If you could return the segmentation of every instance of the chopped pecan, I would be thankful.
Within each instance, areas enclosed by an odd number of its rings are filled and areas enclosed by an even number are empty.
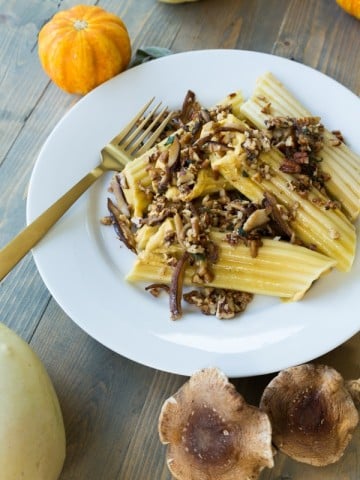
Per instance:
[[[331,132],[336,138],[336,139],[340,141],[340,143],[344,143],[344,138],[341,131],[339,130],[334,130]]]
[[[220,319],[228,319],[233,318],[236,314],[244,311],[249,303],[253,299],[253,295],[248,293],[239,291],[214,288],[204,288],[197,290],[193,290],[183,295],[184,300],[200,309],[203,314],[208,315],[215,315]]]
[[[168,285],[160,283],[154,283],[145,287],[145,290],[150,292],[154,297],[158,297],[159,296],[161,291],[165,291],[165,292],[169,293],[170,289],[170,288]]]
[[[270,114],[271,112],[271,102],[267,102],[261,109],[261,112],[265,114]]]
[[[297,163],[287,159],[283,161],[279,168],[282,172],[292,174],[301,173],[301,165]]]

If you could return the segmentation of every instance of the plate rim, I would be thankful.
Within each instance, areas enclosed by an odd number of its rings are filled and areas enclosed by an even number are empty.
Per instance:
[[[33,248],[34,259],[39,272],[45,284],[53,297],[67,315],[81,328],[89,335],[106,347],[131,360],[149,367],[172,373],[183,375],[190,375],[194,370],[211,365],[214,361],[217,367],[220,363],[227,374],[231,377],[251,376],[272,373],[286,367],[280,359],[269,364],[265,367],[255,363],[252,368],[234,369],[229,366],[227,362],[221,362],[218,355],[205,355],[203,363],[194,365],[192,369],[190,364],[185,367],[171,365],[167,366],[156,358],[150,358],[147,354],[146,359],[128,351],[121,352],[110,342],[98,335],[95,335],[84,327],[84,323],[77,318],[78,314],[71,305],[64,305],[64,301],[60,299],[52,282],[48,277],[48,273],[42,259],[42,245]],[[169,61],[174,62],[178,58],[218,55],[240,55],[275,59],[280,63],[297,65],[296,69],[304,69],[325,79],[347,94],[359,100],[355,94],[336,80],[309,66],[276,55],[248,50],[218,49],[207,49],[203,50],[196,50],[175,53],[132,68],[129,75],[133,77],[136,73],[152,69],[149,65],[153,64],[160,65]],[[41,149],[31,175],[27,200],[26,213],[28,224],[36,215],[37,207],[34,203],[34,188],[42,159],[56,136],[63,126],[75,113],[82,110],[82,106],[98,96],[107,89],[111,89],[111,85],[123,78],[125,72],[93,90],[90,94],[82,98],[61,118],[44,143]],[[337,341],[331,343],[331,348],[328,343],[318,350],[316,357],[321,355],[336,347],[348,339],[359,330],[359,324],[352,329],[348,329]],[[313,354],[304,353],[298,354],[292,364],[304,363],[314,358]],[[84,198],[89,198],[90,194],[83,198],[75,210],[75,215],[79,215],[79,210],[87,205]],[[157,347],[164,348],[163,342],[155,342]],[[49,233],[50,241],[54,236]],[[239,89],[241,89],[241,80],[239,80]],[[184,353],[181,348],[178,353]],[[166,354],[171,353],[170,349]],[[134,337],[133,332],[130,336]]]

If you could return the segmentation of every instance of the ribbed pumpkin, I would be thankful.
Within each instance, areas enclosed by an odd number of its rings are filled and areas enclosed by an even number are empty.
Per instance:
[[[57,86],[69,93],[76,94],[85,94],[100,84],[126,69],[131,57],[131,43],[127,29],[123,21],[117,16],[97,6],[78,5],[66,10],[62,11],[54,15],[50,21],[44,25],[40,31],[38,41],[38,53],[43,68]]]
[[[337,2],[345,11],[354,16],[358,19],[360,19],[360,0],[337,0]]]

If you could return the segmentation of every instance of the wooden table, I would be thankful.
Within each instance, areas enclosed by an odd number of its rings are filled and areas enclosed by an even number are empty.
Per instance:
[[[187,379],[139,365],[110,351],[85,334],[57,305],[38,274],[31,253],[1,283],[0,320],[27,340],[43,361],[53,381],[61,403],[67,434],[67,455],[61,480],[163,480],[171,478],[165,463],[165,448],[158,442],[157,421],[161,404]],[[356,93],[360,93],[360,23],[341,10],[333,0],[203,0],[197,3],[174,5],[159,3],[155,0],[99,0],[97,4],[121,16],[128,27],[134,50],[145,45],[156,45],[169,48],[176,52],[206,48],[225,48],[246,49],[271,53],[294,59],[328,74]],[[28,181],[40,148],[56,124],[79,99],[61,91],[51,83],[40,67],[37,55],[37,35],[42,25],[56,12],[76,4],[75,0],[0,0],[0,246],[5,245],[25,224],[25,209]],[[333,466],[319,469],[296,463],[281,454],[277,454],[274,469],[264,471],[260,479],[278,480],[323,479],[332,480],[360,478],[360,464],[357,450],[360,446],[359,428],[342,460]],[[322,360],[336,367],[347,379],[360,376],[360,336],[356,335],[344,345],[327,355]],[[235,379],[235,384],[251,404],[256,404],[264,387],[272,376]]]

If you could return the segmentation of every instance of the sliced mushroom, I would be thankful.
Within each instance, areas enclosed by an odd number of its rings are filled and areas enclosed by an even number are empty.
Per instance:
[[[207,368],[196,373],[171,397],[166,400],[162,408],[159,420],[159,434],[161,442],[168,445],[167,454],[167,466],[176,480],[225,480],[256,479],[264,467],[273,467],[273,453],[271,443],[271,427],[267,415],[254,406],[247,405],[244,399],[221,371],[215,368]]]
[[[325,365],[305,364],[283,370],[267,386],[261,398],[260,408],[269,415],[273,431],[273,443],[280,450],[297,461],[317,466],[324,466],[335,462],[339,460],[350,440],[359,420],[358,412],[341,376],[335,369]]]
[[[186,267],[190,256],[186,251],[178,261],[176,265],[172,276],[171,281],[169,292],[169,298],[171,318],[174,320],[181,318],[182,314],[182,310],[181,303],[183,286]]]
[[[264,192],[264,201],[265,207],[270,207],[270,215],[278,226],[281,232],[288,237],[293,240],[294,238],[294,233],[288,221],[283,218],[278,207],[277,200],[275,196],[268,192]]]
[[[245,222],[243,226],[243,231],[248,232],[254,229],[264,225],[269,222],[270,218],[268,214],[266,209],[257,209],[251,214]]]
[[[181,148],[180,142],[178,136],[174,135],[171,145],[168,150],[168,165],[167,165],[171,172],[175,170],[180,158]]]
[[[111,219],[115,230],[119,238],[126,246],[129,249],[136,254],[136,242],[135,237],[131,229],[131,225],[130,221],[120,210],[112,201],[109,197],[107,203],[107,204]]]
[[[129,206],[126,200],[121,183],[121,179],[118,173],[113,176],[113,177],[110,183],[110,186],[116,200],[116,203],[118,208],[121,212],[124,215],[129,218],[130,217],[130,213]]]
[[[201,147],[206,144],[210,142],[213,137],[220,133],[225,132],[237,132],[242,133],[245,131],[245,127],[241,124],[229,123],[230,124],[220,125],[214,126],[213,124],[209,125],[206,130],[206,134],[198,139],[194,142],[194,146]],[[227,146],[228,151],[231,147]]]
[[[222,153],[226,153],[230,150],[233,150],[233,147],[227,145],[218,141],[213,140],[209,140],[209,141],[205,143],[204,148],[207,153],[215,153],[213,152]]]
[[[181,112],[180,115],[181,121],[182,119],[183,124],[185,124],[191,121],[194,113],[194,111],[198,109],[198,106],[196,102],[196,97],[194,92],[190,90],[188,90],[184,99]],[[179,0],[175,0],[178,2],[179,4]],[[172,0],[172,4],[173,3],[175,2]]]
[[[145,290],[150,292],[154,297],[158,297],[159,296],[161,291],[165,291],[165,292],[169,293],[170,288],[169,285],[161,283],[154,283],[145,287]]]

